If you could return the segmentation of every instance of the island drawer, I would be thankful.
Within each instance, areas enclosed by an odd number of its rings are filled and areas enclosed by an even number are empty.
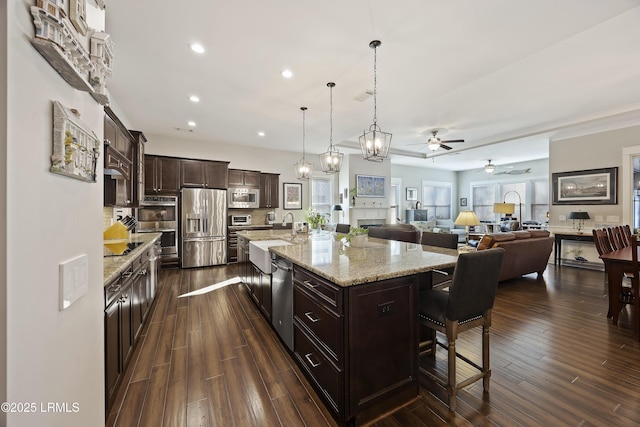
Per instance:
[[[318,298],[334,309],[337,314],[343,315],[342,289],[326,280],[306,270],[299,267],[294,264],[294,282],[309,292],[313,296]]]
[[[339,416],[343,416],[344,412],[344,371],[335,366],[314,344],[313,342],[302,329],[295,325],[294,327],[295,341],[295,349],[294,354],[299,363],[319,390],[324,398],[331,407]]]
[[[301,286],[294,286],[294,314],[296,321],[303,325],[317,340],[326,353],[332,357],[339,367],[343,367],[343,351],[344,347],[343,338],[343,317],[337,314],[328,306],[316,300]]]

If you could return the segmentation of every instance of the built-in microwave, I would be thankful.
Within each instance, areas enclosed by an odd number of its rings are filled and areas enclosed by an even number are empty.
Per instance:
[[[244,187],[238,187],[234,188],[228,188],[228,208],[259,208],[259,189],[250,188]]]

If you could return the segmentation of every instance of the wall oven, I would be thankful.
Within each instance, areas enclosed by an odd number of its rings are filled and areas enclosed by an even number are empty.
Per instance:
[[[173,263],[177,263],[179,258],[178,245],[178,196],[145,196],[136,213],[137,222],[136,233],[162,233],[160,240],[160,260],[162,264]]]
[[[237,187],[233,188],[229,188],[227,197],[228,201],[228,208],[243,208],[248,209],[255,208],[255,209],[259,208],[259,189],[250,188],[244,187]]]

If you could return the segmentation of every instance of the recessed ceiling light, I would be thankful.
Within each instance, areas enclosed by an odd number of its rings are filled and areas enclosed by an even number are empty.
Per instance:
[[[261,131],[259,131],[258,134],[258,136],[263,137],[265,136],[265,132]]]
[[[192,51],[196,53],[201,54],[205,52],[204,46],[199,43],[191,43],[189,46]]]
[[[188,121],[187,124],[191,127],[195,127],[196,125],[197,124],[193,121]]]
[[[199,102],[200,100],[200,98],[199,97],[195,95],[191,95],[190,97],[189,95],[189,100],[195,103]]]
[[[290,69],[286,69],[281,72],[282,77],[286,78],[288,79],[293,77],[293,73]]]

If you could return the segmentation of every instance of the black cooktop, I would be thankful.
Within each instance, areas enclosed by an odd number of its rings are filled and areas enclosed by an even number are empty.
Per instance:
[[[124,256],[128,254],[133,250],[139,246],[144,244],[144,242],[118,242],[114,243],[104,243],[104,257],[120,256]]]

